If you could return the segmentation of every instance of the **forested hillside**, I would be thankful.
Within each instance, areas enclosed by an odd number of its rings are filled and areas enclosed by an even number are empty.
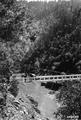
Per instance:
[[[17,94],[14,93],[18,92],[18,90],[17,86],[18,82],[14,80],[10,81],[10,76],[14,73],[24,73],[28,74],[33,73],[37,75],[46,75],[67,74],[72,74],[81,73],[81,2],[74,0],[68,2],[62,1],[64,2],[48,2],[50,3],[42,2],[28,2],[20,0],[21,1],[11,0],[0,0],[0,84],[1,98],[0,100],[3,101],[0,106],[1,106],[0,113],[4,119],[5,114],[4,113],[4,106],[6,106],[7,92],[9,91],[16,97]],[[16,90],[16,91],[12,92],[15,86]],[[3,100],[1,99],[4,98]]]
[[[80,22],[81,17],[80,10],[80,2],[79,4],[75,2],[74,1],[72,5],[70,2],[54,3],[54,6],[51,2],[47,3],[43,3],[37,2],[37,8],[36,7],[32,1],[30,6],[35,6],[35,14],[40,21],[42,29],[38,39],[36,39],[35,43],[35,46],[32,51],[33,51],[33,54],[28,56],[29,55],[25,55],[24,60],[23,58],[21,68],[23,73],[23,69],[26,72],[30,72],[40,75],[51,74],[49,75],[60,74],[66,74],[79,73],[81,72],[80,65],[80,54],[81,44],[80,40],[81,36],[80,29],[81,29]],[[41,13],[41,19],[39,15],[38,17],[38,12]],[[38,7],[40,3],[41,5],[42,3],[41,7]],[[34,12],[34,7],[33,8],[31,7],[33,10]],[[36,10],[36,8],[37,9],[37,13]],[[36,42],[37,40],[39,41],[37,42]],[[40,10],[41,9],[43,10]]]

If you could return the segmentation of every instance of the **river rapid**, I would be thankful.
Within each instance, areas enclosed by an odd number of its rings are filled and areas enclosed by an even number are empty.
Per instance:
[[[50,90],[46,88],[44,87],[46,86],[41,86],[41,83],[36,81],[34,81],[30,83],[26,83],[26,87],[23,87],[23,85],[20,85],[20,89],[22,90],[23,88],[24,93],[25,93],[30,96],[34,98],[34,100],[38,102],[38,108],[41,112],[41,114],[42,116],[52,120],[53,118],[53,113],[56,112],[58,107],[56,99],[55,94],[51,94],[53,95],[49,94]]]

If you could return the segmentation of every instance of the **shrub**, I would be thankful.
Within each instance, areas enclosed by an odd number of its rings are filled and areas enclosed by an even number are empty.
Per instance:
[[[9,89],[10,93],[15,97],[17,96],[19,88],[18,89],[18,84],[19,84],[17,80],[13,80],[12,82],[11,80],[11,85]]]
[[[79,116],[79,119],[81,119],[81,83],[76,81],[71,81],[73,82],[70,81],[68,82],[64,82],[62,88],[60,89],[58,95],[57,93],[57,98],[58,102],[62,102],[62,106],[58,109],[57,116],[60,115],[62,116],[62,119],[66,120],[67,118],[67,116],[75,116],[73,115],[78,116]]]

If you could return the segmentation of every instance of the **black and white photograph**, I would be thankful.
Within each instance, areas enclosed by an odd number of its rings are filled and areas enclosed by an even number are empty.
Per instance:
[[[81,120],[81,0],[0,0],[0,120]]]

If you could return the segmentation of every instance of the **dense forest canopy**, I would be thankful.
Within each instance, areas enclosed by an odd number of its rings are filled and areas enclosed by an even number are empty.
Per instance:
[[[0,17],[1,15],[0,24],[0,40],[1,38],[0,43],[2,47],[0,52],[4,52],[7,61],[9,65],[9,71],[10,73],[17,72],[23,72],[27,73],[28,72],[32,72],[39,75],[50,74],[54,75],[55,74],[59,74],[64,73],[66,74],[79,73],[81,72],[80,67],[80,48],[81,50],[80,43],[80,39],[81,35],[80,30],[80,22],[81,16],[80,11],[80,5],[81,3],[75,2],[77,1],[71,2],[66,2],[64,1],[60,3],[61,2],[48,2],[50,3],[42,2],[29,2],[29,3],[25,1],[15,1],[11,0],[8,2],[1,2]]]
[[[54,1],[46,3],[47,2],[30,2],[19,0],[21,1],[11,0],[0,0],[0,82],[2,85],[0,88],[4,98],[3,107],[1,110],[3,109],[3,113],[1,112],[1,113],[4,118],[4,105],[6,105],[6,103],[7,89],[4,88],[4,84],[5,82],[8,89],[8,85],[11,85],[9,89],[14,96],[17,96],[16,92],[18,92],[17,84],[19,84],[14,80],[10,81],[10,76],[14,73],[24,73],[28,74],[33,73],[37,75],[46,75],[67,74],[74,74],[78,73],[81,74],[81,2],[77,0],[73,0],[66,2],[67,1],[62,1],[56,2]],[[62,97],[61,95],[59,96],[66,99],[67,89],[69,90],[68,94],[71,90],[73,95],[75,94],[76,98],[73,98],[74,102],[78,99],[80,100],[76,93],[77,93],[80,86],[73,92],[70,86],[68,89],[68,82],[67,86],[64,82],[65,87],[64,87],[60,90],[65,90],[65,92]],[[71,111],[72,115],[75,112],[80,115],[80,112],[75,110],[76,111]],[[63,116],[65,108],[60,112]],[[69,106],[69,105],[70,104],[65,101],[63,102]],[[15,86],[17,91],[13,91]],[[71,113],[66,110],[69,116],[70,114]],[[75,104],[75,109],[76,107],[77,101]],[[80,105],[80,101],[79,100],[79,105]],[[77,108],[80,110],[80,107]],[[71,94],[70,98],[72,98]]]
[[[37,49],[34,47],[32,55],[28,58],[28,55],[25,56],[21,65],[22,66],[24,66],[20,68],[26,72],[32,72],[39,75],[50,74],[54,75],[55,74],[59,74],[63,73],[68,74],[76,73],[80,73],[80,48],[81,50],[80,43],[81,45],[80,40],[81,35],[80,30],[81,29],[80,24],[81,15],[80,12],[80,5],[81,3],[75,2],[77,1],[71,2],[66,2],[64,1],[60,3],[55,3],[55,1],[52,5],[52,2],[47,3],[35,2],[30,2],[29,4],[31,9],[33,9],[33,13],[37,19],[38,20],[40,21],[42,30],[39,35],[39,40],[37,38],[35,41],[34,45],[35,44],[39,44],[34,46],[36,46],[37,46]],[[36,42],[37,40],[39,41],[37,42]],[[36,6],[37,4],[37,8]],[[35,9],[34,7],[35,5]],[[40,13],[42,14],[39,14]]]

